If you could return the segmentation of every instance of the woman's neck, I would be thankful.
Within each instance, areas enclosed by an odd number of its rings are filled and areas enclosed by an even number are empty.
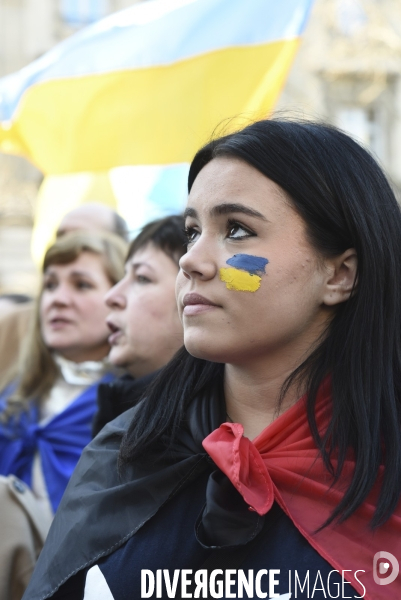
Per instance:
[[[224,386],[227,415],[229,419],[242,424],[244,428],[244,435],[252,440],[282,413],[293,405],[304,392],[297,384],[292,384],[281,399],[281,394],[283,385],[299,362],[293,366],[285,365],[286,366],[272,364],[272,361],[253,361],[252,365],[246,367],[227,364],[225,367]]]
[[[332,316],[331,312],[322,315],[320,319],[300,337],[290,340],[277,348],[268,348],[264,354],[257,352],[241,357],[238,361],[225,365],[224,388],[227,414],[231,420],[242,424],[244,428],[244,435],[252,440],[281,414],[297,402],[300,397],[306,392],[306,388],[299,380],[290,384],[283,397],[282,393],[283,387],[289,377],[308,357],[320,345]]]

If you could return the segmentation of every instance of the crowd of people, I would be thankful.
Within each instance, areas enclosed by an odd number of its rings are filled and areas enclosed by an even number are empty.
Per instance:
[[[39,296],[35,299],[11,295],[4,296],[2,349],[4,357],[0,383],[1,420],[0,425],[0,493],[3,497],[0,527],[5,532],[0,553],[0,598],[21,598],[62,496],[83,449],[104,425],[138,402],[155,375],[182,345],[183,334],[175,299],[175,284],[179,259],[185,251],[184,222],[182,216],[172,216],[147,224],[130,245],[126,242],[127,230],[122,219],[105,206],[90,204],[75,209],[64,217],[57,232],[57,237],[44,256]],[[14,342],[11,363],[7,351],[10,341]]]
[[[129,600],[143,597],[176,598],[358,598],[393,600],[401,598],[398,560],[401,556],[401,412],[400,395],[401,211],[381,168],[367,151],[336,128],[317,123],[268,119],[212,141],[198,151],[190,167],[188,204],[184,216],[172,215],[146,224],[129,245],[124,221],[105,207],[90,205],[73,210],[63,220],[43,262],[40,291],[36,299],[4,298],[4,313],[0,318],[0,529],[6,533],[0,541],[0,599],[27,600]]]

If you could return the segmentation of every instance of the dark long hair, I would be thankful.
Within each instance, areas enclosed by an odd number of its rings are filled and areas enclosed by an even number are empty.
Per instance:
[[[317,123],[271,119],[254,123],[240,131],[210,142],[196,154],[189,172],[189,190],[202,167],[216,157],[235,157],[243,160],[257,169],[287,192],[295,208],[305,221],[311,244],[325,256],[335,256],[355,247],[358,257],[357,287],[348,301],[339,305],[325,337],[318,347],[290,377],[284,386],[301,379],[308,391],[307,411],[310,428],[325,465],[336,481],[340,478],[347,453],[352,449],[356,461],[354,474],[341,502],[326,524],[334,519],[345,520],[363,503],[378,478],[379,465],[385,466],[372,527],[382,524],[393,513],[401,493],[400,369],[401,363],[400,325],[401,303],[401,220],[400,209],[386,177],[372,156],[349,137],[333,127]],[[132,424],[121,450],[122,460],[134,460],[162,433],[173,436],[192,397],[222,371],[220,366],[192,357],[182,349],[164,371],[153,388],[137,421]],[[320,435],[315,418],[315,402],[320,383],[329,372],[332,380],[332,415],[327,431]],[[333,467],[334,453],[338,461]]]

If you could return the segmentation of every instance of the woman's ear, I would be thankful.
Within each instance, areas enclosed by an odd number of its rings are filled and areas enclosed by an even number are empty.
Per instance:
[[[355,249],[351,248],[340,255],[336,257],[328,259],[326,262],[329,274],[326,283],[326,288],[323,295],[323,303],[328,306],[333,306],[349,299],[354,288],[356,282],[358,261]]]

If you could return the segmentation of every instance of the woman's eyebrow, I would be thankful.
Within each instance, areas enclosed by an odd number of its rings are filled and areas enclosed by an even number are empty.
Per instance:
[[[218,216],[227,214],[232,213],[240,213],[255,217],[263,220],[267,221],[266,217],[258,211],[242,204],[234,203],[224,203],[214,206],[210,211],[210,216]]]
[[[152,265],[145,261],[141,261],[137,262],[134,262],[130,264],[135,271],[142,266],[145,266],[154,271],[154,269],[152,266]]]
[[[70,272],[69,276],[72,278],[86,277],[92,279],[92,274],[91,272],[82,270],[83,271],[78,270]]]
[[[187,208],[186,208],[183,214],[183,217],[184,219],[188,217],[197,218],[198,218],[198,214],[196,210],[190,207],[189,207]]]
[[[240,213],[245,214],[249,216],[255,217],[265,221],[268,221],[264,215],[254,209],[249,207],[242,204],[234,203],[223,203],[213,207],[210,211],[210,216],[219,216],[232,213]],[[198,214],[196,210],[190,207],[187,207],[184,212],[184,218],[189,217],[198,218]]]

